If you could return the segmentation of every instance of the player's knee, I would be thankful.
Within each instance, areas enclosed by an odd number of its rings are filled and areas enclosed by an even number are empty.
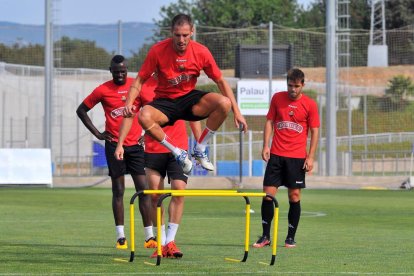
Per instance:
[[[230,111],[231,107],[231,102],[229,98],[224,96],[219,100],[219,108],[223,110],[223,112],[229,113],[228,112]]]
[[[123,198],[124,194],[124,189],[120,188],[114,188],[113,190],[112,188],[113,196],[116,198]]]
[[[141,126],[145,129],[149,128],[153,122],[152,117],[152,115],[150,111],[144,108],[140,111],[138,118],[138,120]]]

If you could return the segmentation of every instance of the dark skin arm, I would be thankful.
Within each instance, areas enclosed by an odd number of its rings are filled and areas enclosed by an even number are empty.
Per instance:
[[[105,140],[109,142],[113,141],[113,136],[109,132],[103,131],[105,132],[100,132],[95,126],[90,118],[87,113],[90,109],[82,102],[78,107],[76,111],[76,112],[78,116],[85,126],[97,139],[101,140]]]

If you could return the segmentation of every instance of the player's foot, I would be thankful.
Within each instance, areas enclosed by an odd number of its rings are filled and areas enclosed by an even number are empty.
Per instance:
[[[121,238],[119,238],[116,243],[116,249],[127,249],[128,247],[127,242],[125,237]]]
[[[193,156],[201,166],[205,169],[210,171],[214,171],[214,166],[209,159],[206,153],[206,151],[200,151],[195,147],[194,146],[193,152]]]
[[[183,254],[177,246],[176,247],[175,241],[172,241],[167,244],[164,246],[168,249],[167,250],[168,257],[175,258],[180,258],[184,255]]]
[[[168,251],[166,246],[162,246],[161,249],[161,257],[164,258],[168,257]],[[154,253],[149,257],[151,258],[157,258],[158,255],[157,248]]]
[[[192,169],[192,165],[193,165],[191,161],[188,157],[188,153],[184,150],[181,150],[181,154],[180,155],[176,157],[176,160],[181,167],[182,167],[184,174],[188,174],[190,173]]]
[[[157,248],[157,242],[155,238],[156,237],[152,237],[147,240],[145,240],[144,244],[144,248]]]
[[[265,235],[264,235],[260,237],[259,238],[256,242],[256,243],[253,244],[253,247],[257,248],[261,248],[266,246],[270,246],[271,242],[269,238]]]
[[[285,247],[288,248],[292,248],[296,247],[296,243],[293,238],[287,238],[285,241]]]

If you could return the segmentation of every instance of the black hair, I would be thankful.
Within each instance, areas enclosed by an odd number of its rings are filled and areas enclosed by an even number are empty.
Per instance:
[[[172,20],[171,26],[172,30],[175,26],[180,26],[184,24],[189,24],[192,29],[193,25],[193,22],[191,16],[184,14],[177,14]]]
[[[305,78],[304,72],[297,68],[291,68],[287,73],[287,81],[295,81],[300,80],[303,85]]]
[[[116,55],[112,58],[111,62],[111,66],[113,63],[118,64],[124,62],[125,59],[123,55]]]

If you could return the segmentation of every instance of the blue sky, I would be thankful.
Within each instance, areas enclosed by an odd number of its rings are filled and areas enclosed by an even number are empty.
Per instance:
[[[147,1],[143,0],[54,0],[54,4],[56,17],[55,21],[59,24],[90,23],[97,24],[114,23],[121,19],[124,22],[153,22],[153,19],[160,19],[159,14],[160,7],[177,1],[175,0],[151,0]],[[6,21],[24,24],[44,24],[45,18],[45,0],[0,0],[0,21]],[[299,0],[299,3],[306,4],[313,0]]]

